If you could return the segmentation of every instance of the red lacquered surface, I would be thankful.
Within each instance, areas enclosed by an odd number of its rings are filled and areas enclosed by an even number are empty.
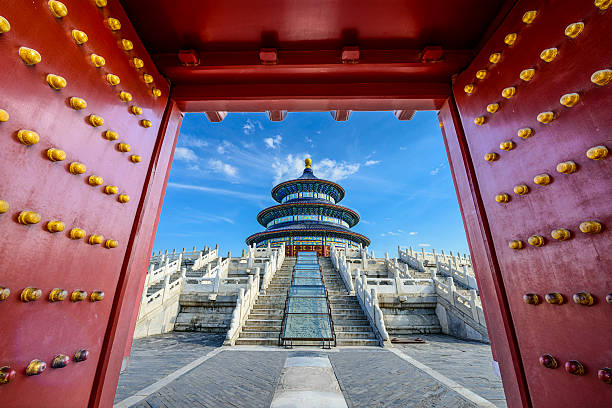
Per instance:
[[[612,36],[612,12],[600,12],[591,2],[558,1],[554,2],[519,1],[467,70],[458,77],[454,90],[477,180],[505,292],[532,403],[534,407],[573,406],[608,406],[612,400],[612,388],[597,378],[597,370],[610,364],[612,356],[609,340],[612,327],[612,314],[604,299],[612,289],[609,267],[612,261],[610,228],[612,224],[612,162],[610,158],[598,161],[588,159],[585,154],[590,147],[602,145],[612,148],[612,117],[608,108],[612,102],[612,86],[600,87],[590,82],[591,73],[609,67],[612,50],[602,39]],[[563,369],[548,370],[539,363],[539,355],[552,354],[561,366],[570,360],[578,360],[584,365],[585,375],[570,375]],[[523,303],[523,294],[534,293],[542,296],[557,291],[570,301],[559,306],[544,302],[536,306]],[[491,318],[490,308],[496,303],[479,271],[479,280],[491,334],[500,328]],[[601,234],[585,235],[578,228],[582,221],[597,220],[606,226]],[[571,302],[573,293],[588,292],[597,298],[597,304],[587,307]],[[565,26],[578,21],[585,22],[584,32],[573,40],[564,35]],[[576,162],[579,170],[570,176],[555,171],[556,164],[568,160]],[[581,100],[571,109],[558,103],[561,95],[578,91]],[[555,241],[549,234],[556,228],[568,228],[573,235],[568,241]],[[539,59],[540,51],[556,46],[560,54],[550,64]],[[540,124],[535,117],[542,111],[554,111],[557,117],[551,124]],[[552,176],[553,182],[547,186],[535,185],[532,177],[542,172]],[[536,20],[528,26],[521,22],[522,13],[531,9],[539,11]],[[518,78],[521,70],[532,67],[537,70],[532,81],[526,83]],[[543,235],[546,241],[543,247],[528,246],[527,239],[533,235]],[[530,126],[536,134],[525,141],[517,136],[517,129]],[[508,47],[503,43],[504,35],[516,31],[519,37],[513,47]],[[525,183],[531,191],[522,197],[513,193],[513,186]],[[516,86],[516,95],[510,99],[501,98],[502,88]],[[510,203],[500,204],[493,198],[503,191],[511,196]],[[499,150],[499,143],[513,140],[517,146],[511,151]],[[511,250],[508,241],[521,239],[526,247],[521,250]],[[496,151],[501,157],[493,163],[483,161],[484,154]],[[489,54],[502,51],[501,61],[495,65],[488,63]],[[486,105],[495,102],[501,103],[501,109],[492,115],[486,111]],[[489,75],[485,80],[475,80],[475,72],[488,67]],[[485,115],[488,121],[482,126],[474,125],[473,118]],[[475,82],[475,91],[470,95],[464,93],[463,86]],[[476,231],[482,228],[473,222],[467,222],[468,230]],[[498,357],[502,359],[496,338],[492,338]]]
[[[68,15],[58,20],[49,12],[47,1],[37,0],[33,2],[5,2],[0,13],[11,23],[11,30],[0,35],[2,98],[0,104],[10,115],[9,122],[0,123],[0,151],[3,180],[0,186],[0,199],[10,202],[11,210],[0,216],[3,234],[0,243],[0,258],[4,261],[0,284],[11,289],[11,296],[0,304],[0,324],[3,329],[0,351],[0,366],[8,365],[17,371],[16,378],[0,390],[4,402],[11,406],[81,407],[88,405],[108,328],[119,281],[130,241],[136,239],[133,230],[134,219],[142,210],[139,205],[170,88],[156,70],[121,8],[113,1],[103,10],[88,1],[67,1]],[[57,354],[73,355],[79,349],[89,350],[89,359],[69,364],[60,370],[47,369],[40,375],[27,377],[24,370],[32,359],[41,359],[49,365]],[[105,300],[98,302],[48,302],[47,295],[54,288],[106,292]],[[141,81],[142,70],[137,70],[130,64],[131,56],[137,56],[145,62],[144,71],[154,76],[156,87],[162,90],[162,97],[156,98],[151,94],[151,86]],[[35,66],[26,66],[16,53],[21,45],[32,48],[41,53],[42,61]],[[24,226],[17,223],[17,215],[22,209],[39,212],[43,220],[38,225]],[[32,129],[40,134],[40,143],[26,147],[16,139],[18,129]],[[27,303],[20,302],[19,294],[26,286],[36,286],[44,292],[40,300]],[[120,245],[112,250],[85,241],[93,233],[117,240]],[[132,199],[126,204],[118,203],[117,197],[104,194],[103,189],[106,184],[115,185]],[[66,78],[67,86],[60,90],[53,90],[44,79],[49,72]],[[53,147],[65,150],[67,157],[64,162],[52,162],[46,158],[46,150]],[[62,232],[51,234],[44,228],[49,220],[62,220],[67,228]],[[71,36],[72,28],[87,32],[90,41],[80,46],[76,45]],[[113,34],[103,23],[107,15],[118,18],[122,24],[121,30]],[[66,168],[75,160],[88,166],[85,175],[71,175]],[[79,111],[71,110],[68,100],[74,96],[86,99],[88,107]],[[106,67],[95,69],[88,58],[93,52],[106,58]],[[72,227],[82,227],[87,233],[86,239],[72,240],[67,236]],[[104,127],[93,127],[85,120],[89,114],[101,115],[105,121]],[[87,177],[93,174],[104,177],[104,185],[95,187],[87,185]],[[123,38],[131,40],[135,46],[132,52],[122,51],[116,42]],[[122,82],[113,88],[104,79],[106,72],[118,75]],[[120,90],[129,91],[133,97],[132,103],[122,103],[118,96]],[[102,136],[105,130],[117,131],[119,139],[113,143]],[[120,153],[115,147],[117,142],[130,143],[131,153]],[[142,107],[144,113],[138,117],[127,111],[132,104]],[[147,130],[139,125],[139,119],[151,119],[153,126]],[[126,310],[129,318],[140,297],[134,297]],[[146,266],[122,271],[129,274],[144,274]],[[130,154],[141,155],[142,163],[134,164],[129,159]],[[146,249],[129,255],[147,259]],[[143,238],[149,242],[150,233]]]

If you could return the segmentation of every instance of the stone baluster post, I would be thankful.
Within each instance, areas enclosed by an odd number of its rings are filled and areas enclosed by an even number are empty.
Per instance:
[[[475,320],[473,321],[479,322],[479,318],[477,309],[476,305],[476,301],[477,295],[476,290],[472,289],[469,292],[469,302],[473,319]]]
[[[367,257],[365,252],[363,252],[361,253],[362,263],[362,267],[364,271],[364,273],[367,269]]]
[[[455,301],[455,297],[456,289],[453,278],[452,277],[448,277],[447,280],[447,284],[449,288],[449,294],[451,298],[451,303],[454,307]]]

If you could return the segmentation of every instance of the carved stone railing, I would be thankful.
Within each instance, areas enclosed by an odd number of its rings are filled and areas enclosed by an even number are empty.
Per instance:
[[[198,257],[194,260],[194,263],[192,267],[192,270],[198,270],[203,268],[209,263],[218,258],[218,248],[216,248],[212,250],[205,253],[202,251]]]
[[[469,289],[478,290],[477,285],[475,277],[469,274],[466,267],[464,266],[460,269],[455,268],[449,260],[447,264],[437,261],[436,264],[436,268],[438,273],[445,276],[454,279],[455,282],[461,284]]]
[[[257,267],[255,274],[248,277],[248,283],[246,289],[240,287],[235,308],[233,312],[229,330],[228,330],[224,344],[234,346],[237,339],[243,326],[247,319],[249,314],[259,295],[260,277],[260,271]]]
[[[170,262],[157,269],[150,271],[147,277],[138,314],[138,318],[143,317],[160,306],[166,301],[174,296],[179,294],[184,280],[185,269],[180,269],[180,258],[175,261]],[[158,290],[151,291],[151,288]]]
[[[180,255],[183,260],[194,260],[201,256],[209,253],[214,251],[218,251],[218,245],[213,249],[206,247],[201,250],[197,250],[197,246],[194,246],[192,251],[187,251],[184,247],[180,253],[175,249],[171,252],[166,250],[162,253],[161,251],[152,254],[150,260],[150,264],[159,264],[164,263],[166,259],[172,261],[176,260]]]
[[[347,290],[351,294],[355,294],[355,289],[349,265],[347,263],[345,254],[338,251],[333,244],[330,249],[330,258],[332,263],[334,267],[339,273],[344,283]]]
[[[437,274],[453,278],[455,282],[469,289],[473,289],[478,290],[476,281],[471,266],[471,259],[467,257],[454,256],[451,251],[450,255],[446,255],[443,250],[441,255],[434,250],[430,253],[426,253],[424,250],[420,252],[414,252],[411,247],[403,251],[398,245],[398,258],[412,268],[422,272],[426,270],[426,267],[435,268]]]
[[[366,275],[365,277],[358,268],[356,271],[355,286],[355,294],[365,314],[374,330],[374,332],[381,346],[384,346],[385,342],[389,342],[389,336],[387,332],[382,311],[379,306],[377,293],[375,288],[369,288]]]
[[[486,324],[482,307],[478,296],[475,290],[470,290],[468,296],[465,296],[457,291],[456,287],[452,278],[448,277],[445,282],[435,277],[434,282],[436,294],[446,300],[452,306],[461,311],[465,315],[472,318],[471,319],[476,323],[486,328]]]
[[[382,294],[387,294],[399,296],[410,296],[436,293],[431,279],[424,279],[402,278],[397,277],[395,278],[367,278],[367,283],[369,288],[376,288],[377,293]]]

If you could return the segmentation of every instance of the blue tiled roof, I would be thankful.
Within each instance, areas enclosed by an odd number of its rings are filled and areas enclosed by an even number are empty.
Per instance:
[[[297,179],[316,179],[318,180],[319,178],[315,176],[311,168],[305,168],[302,175]]]

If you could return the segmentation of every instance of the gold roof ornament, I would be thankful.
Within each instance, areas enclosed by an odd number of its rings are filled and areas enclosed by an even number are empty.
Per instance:
[[[305,167],[307,168],[311,168],[312,162],[311,158],[306,158],[305,161]]]

